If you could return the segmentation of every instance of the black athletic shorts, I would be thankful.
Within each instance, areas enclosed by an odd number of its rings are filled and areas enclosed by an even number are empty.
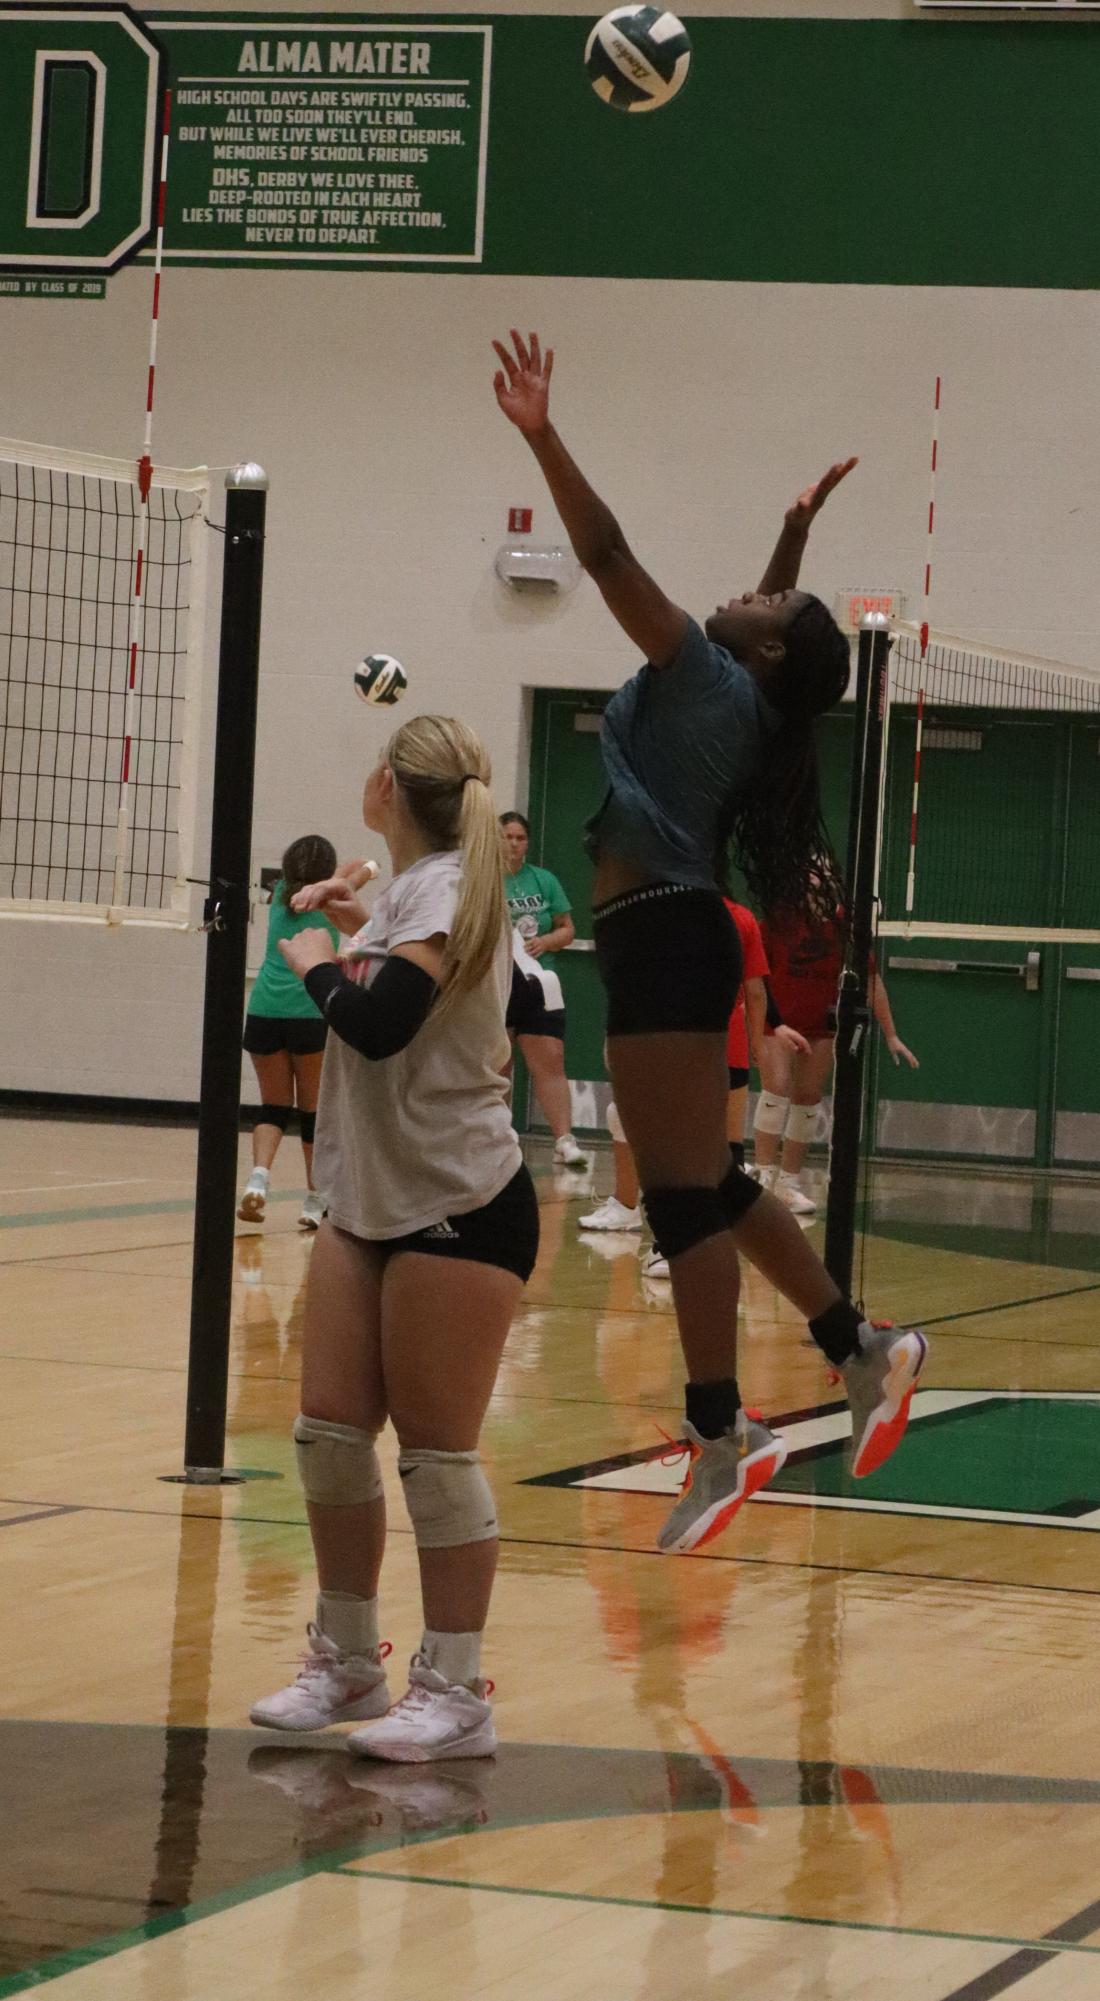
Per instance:
[[[324,1050],[328,1024],[321,1018],[280,1018],[248,1013],[245,1022],[243,1045],[245,1052],[255,1055],[272,1055],[285,1051],[293,1055],[321,1054]]]
[[[608,1002],[607,1027],[608,1036],[669,1032],[726,1033],[742,980],[740,937],[718,892],[659,882],[614,899],[593,912],[593,932],[597,964]]]
[[[729,1080],[729,1087],[731,1091],[747,1086],[750,1074],[749,1069],[741,1066],[729,1066],[728,1074]]]
[[[537,1195],[525,1163],[501,1192],[486,1205],[399,1238],[372,1241],[386,1259],[406,1250],[435,1256],[484,1263],[512,1272],[525,1284],[532,1273],[539,1245],[539,1216]]]
[[[524,992],[517,991],[509,1009],[507,1026],[518,1036],[539,1036],[556,1038],[565,1041],[565,1009],[546,1010],[542,1005],[533,979],[524,982]]]

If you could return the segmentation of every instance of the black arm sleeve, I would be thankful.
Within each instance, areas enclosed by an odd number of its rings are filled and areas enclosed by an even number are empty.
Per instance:
[[[438,992],[438,985],[425,970],[405,958],[388,957],[368,989],[348,979],[338,966],[328,961],[309,970],[304,980],[305,988],[329,1025],[340,1038],[368,1060],[380,1060],[398,1053],[410,1044],[426,1020]]]

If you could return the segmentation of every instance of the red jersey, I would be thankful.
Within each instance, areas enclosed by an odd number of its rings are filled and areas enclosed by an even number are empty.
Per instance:
[[[842,913],[838,912],[833,922],[786,913],[779,919],[762,919],[761,931],[770,967],[770,987],[783,1022],[812,1040],[830,1034],[829,1013],[835,1008],[843,963]]]
[[[742,955],[742,980],[768,976],[769,964],[759,924],[750,910],[728,899],[723,900],[738,930]],[[727,1053],[727,1064],[730,1069],[748,1069],[750,1058],[743,984],[729,1022]]]

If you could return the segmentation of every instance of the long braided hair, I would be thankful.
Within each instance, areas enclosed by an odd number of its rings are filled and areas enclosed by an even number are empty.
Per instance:
[[[798,609],[784,632],[785,656],[765,688],[766,700],[783,715],[783,726],[768,739],[761,765],[750,785],[731,806],[719,831],[718,870],[722,880],[731,846],[757,906],[770,914],[786,910],[806,912],[829,923],[843,899],[842,874],[822,819],[815,720],[842,698],[848,684],[851,662],[849,644],[824,604],[811,596]]]

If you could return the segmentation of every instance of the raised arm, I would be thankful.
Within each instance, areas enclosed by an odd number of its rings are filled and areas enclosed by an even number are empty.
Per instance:
[[[859,464],[856,456],[835,464],[813,485],[804,490],[785,514],[783,527],[758,589],[764,595],[794,588],[797,584],[811,523],[833,490]]]
[[[492,342],[501,366],[493,381],[499,408],[525,438],[540,467],[579,562],[595,582],[614,618],[655,667],[669,665],[679,653],[689,621],[686,612],[672,603],[634,557],[613,514],[587,482],[549,421],[549,386],[555,355],[550,348],[543,357],[537,333],[526,340],[513,328],[514,355],[501,341]]]

